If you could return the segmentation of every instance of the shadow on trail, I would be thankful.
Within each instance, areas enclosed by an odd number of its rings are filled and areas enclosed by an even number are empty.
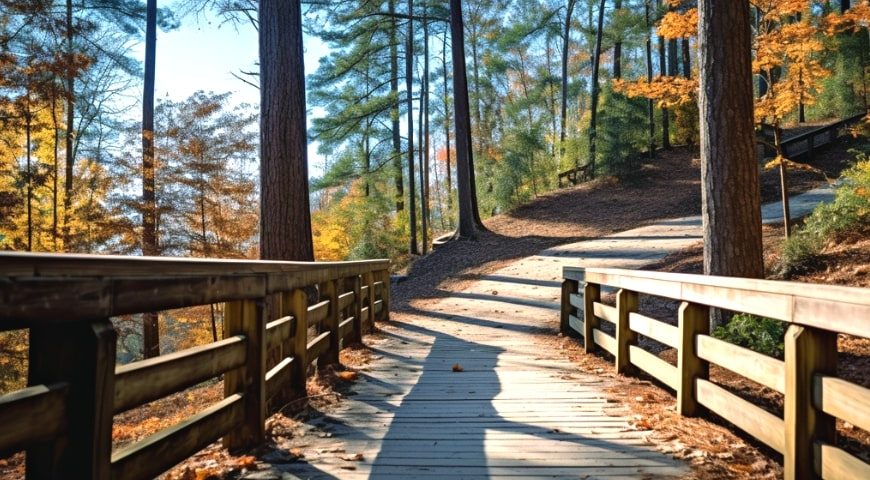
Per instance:
[[[506,350],[496,346],[484,345],[445,333],[403,322],[402,329],[432,337],[432,346],[416,383],[397,407],[383,401],[375,405],[394,414],[371,468],[371,478],[409,477],[420,474],[442,478],[460,478],[523,474],[541,477],[583,475],[583,468],[598,469],[628,459],[637,468],[673,465],[664,457],[656,458],[650,451],[598,438],[564,432],[557,428],[510,420],[505,415],[529,418],[529,413],[540,409],[540,405],[528,401],[535,393],[505,396],[501,381],[495,367]],[[468,324],[487,326],[492,323],[469,318]],[[465,370],[458,373],[451,370],[452,363],[460,363]],[[588,455],[582,458],[574,457],[581,449]]]
[[[530,356],[527,362],[515,354],[500,359],[508,350],[500,346],[476,342],[481,335],[488,337],[506,329],[529,333],[537,330],[535,326],[502,324],[487,320],[451,315],[445,330],[475,326],[473,335],[465,338],[461,334],[438,331],[415,324],[412,320],[420,316],[442,318],[449,315],[417,309],[410,321],[394,322],[393,339],[426,347],[425,355],[414,359],[423,362],[412,366],[414,374],[360,372],[362,381],[377,388],[365,389],[367,393],[349,397],[348,404],[379,413],[369,417],[356,415],[357,427],[325,415],[336,426],[334,440],[343,444],[348,455],[367,449],[365,461],[352,463],[352,470],[339,470],[343,464],[337,459],[327,460],[329,467],[313,459],[311,464],[293,464],[287,471],[302,478],[442,478],[483,478],[518,475],[537,478],[582,478],[586,475],[638,475],[659,478],[656,474],[673,472],[676,461],[636,442],[611,439],[610,435],[623,430],[623,420],[601,420],[600,414],[584,418],[583,409],[574,410],[575,416],[553,418],[544,404],[564,407],[566,402],[579,405],[596,397],[570,389],[548,393],[535,390],[547,386],[546,376],[560,377],[566,373],[564,369],[543,369]],[[503,385],[500,371],[507,375],[529,371],[533,380],[525,389],[515,384]],[[460,363],[464,371],[453,372],[453,363]],[[391,361],[401,359],[403,352],[397,351]],[[398,404],[395,400],[400,392],[407,392]]]

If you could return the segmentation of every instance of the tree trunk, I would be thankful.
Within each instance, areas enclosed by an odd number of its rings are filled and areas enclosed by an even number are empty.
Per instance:
[[[449,89],[448,84],[449,78],[447,66],[447,32],[444,33],[442,56],[444,73],[444,94],[443,98],[446,153],[446,184],[447,188],[446,195],[447,210],[451,213],[453,204],[452,195],[451,151],[450,132],[449,98]],[[452,227],[454,223],[451,216],[448,224]]]
[[[305,87],[301,0],[261,0],[259,4],[259,46],[261,97],[261,175],[260,254],[262,259],[305,261],[314,261],[309,202]]]
[[[477,215],[476,194],[473,170],[473,162],[470,132],[471,128],[464,46],[464,37],[461,0],[450,0],[450,5],[452,57],[454,72],[454,106],[456,141],[457,182],[459,211],[459,225],[455,235],[457,239],[475,239],[483,226]]]
[[[423,149],[422,159],[423,179],[421,187],[421,191],[423,200],[422,210],[423,220],[423,248],[424,254],[427,253],[429,247],[428,238],[428,228],[431,223],[430,200],[430,188],[429,179],[430,169],[429,165],[430,155],[430,132],[429,109],[429,78],[430,74],[429,55],[429,23],[426,18],[428,15],[428,4],[424,2],[423,7],[424,17],[423,24],[424,58],[422,99],[423,123],[422,124],[424,141],[420,144]]]
[[[683,38],[681,42],[682,48],[682,54],[683,76],[688,79],[692,78],[691,77],[691,62],[690,58],[691,54],[690,49],[690,42],[689,38]]]
[[[427,184],[425,178],[424,139],[424,100],[426,84],[425,79],[425,74],[422,74],[420,82],[419,106],[418,115],[417,130],[418,136],[417,140],[418,150],[417,152],[418,156],[420,191],[420,215],[421,225],[420,232],[422,251],[423,256],[428,253],[428,245],[427,203],[426,201],[427,195],[426,190]],[[424,32],[424,46],[426,42],[426,36]],[[421,23],[426,24],[425,19]]]
[[[400,111],[400,105],[398,87],[399,71],[398,60],[398,29],[396,13],[395,0],[390,0],[388,5],[390,16],[390,62],[391,74],[390,83],[391,93],[395,101],[391,110],[391,126],[393,150],[393,156],[392,160],[394,173],[394,179],[396,190],[396,212],[404,211],[404,184],[401,154]]]
[[[841,13],[845,13],[850,7],[850,0],[841,0],[840,3],[840,9]]]
[[[32,212],[33,181],[32,168],[32,144],[31,139],[32,121],[30,99],[30,95],[28,91],[27,98],[27,103],[25,115],[25,139],[26,143],[25,148],[26,152],[26,173],[27,223],[27,251],[32,252],[33,231]]]
[[[155,174],[154,125],[154,98],[155,76],[156,40],[156,0],[147,0],[146,15],[145,60],[142,117],[142,229],[142,249],[143,255],[152,256],[159,254],[156,226],[156,210]]]
[[[780,179],[781,195],[783,210],[783,217],[785,238],[788,239],[790,235],[791,227],[788,180],[787,171],[787,167],[784,154],[782,147],[782,130],[778,121],[774,126],[774,142],[777,155],[781,159],[780,164]]]
[[[662,148],[667,149],[671,149],[669,134],[669,110],[666,108],[662,108]],[[663,76],[667,75],[667,65],[665,41],[663,37],[659,36],[659,65],[660,75]]]
[[[73,170],[74,162],[73,137],[75,102],[75,71],[73,67],[74,51],[73,39],[74,33],[72,6],[72,0],[66,0],[66,23],[65,28],[68,68],[66,79],[66,90],[67,110],[65,140],[65,149],[66,161],[64,193],[64,213],[62,229],[64,249],[69,248],[69,223],[72,211]]]
[[[594,179],[595,173],[597,126],[597,115],[600,86],[599,85],[600,58],[602,46],[602,42],[604,19],[604,12],[606,0],[600,0],[599,7],[595,49],[592,60],[591,112],[589,136],[589,152],[590,158],[589,163],[590,167],[589,172]]]
[[[155,256],[159,254],[159,249],[156,218],[157,211],[155,173],[154,128],[154,100],[156,45],[156,0],[147,0],[146,11],[145,60],[143,99],[142,134],[142,152],[143,156],[142,183],[142,253],[146,256]],[[159,326],[157,313],[144,313],[143,318],[143,357],[148,358],[160,356],[159,343]]]
[[[408,0],[408,28],[406,36],[406,52],[405,56],[406,76],[407,111],[408,165],[409,178],[408,182],[409,188],[409,222],[410,230],[409,253],[413,255],[419,255],[419,249],[417,243],[416,194],[415,178],[414,139],[413,98],[413,71],[414,49],[413,12],[413,0]]]
[[[53,131],[53,185],[52,189],[53,199],[53,209],[52,228],[53,250],[59,253],[58,242],[59,235],[58,228],[58,209],[59,191],[58,187],[59,167],[59,122],[57,112],[57,87],[53,81],[52,88],[51,112]]]
[[[613,65],[612,70],[614,79],[621,79],[622,77],[621,65],[622,49],[622,41],[618,37],[614,43],[613,58]],[[615,0],[614,5],[614,14],[620,9],[622,8],[622,0]],[[617,32],[618,35],[622,32]]]
[[[650,13],[650,7],[649,0],[645,0],[644,6],[645,12],[645,21],[647,32],[645,45],[647,77],[648,84],[652,82],[653,72],[652,47]],[[650,98],[647,102],[648,120],[648,139],[649,159],[655,159],[655,133],[654,102]]]
[[[561,74],[562,72],[561,85],[561,101],[560,124],[560,161],[565,154],[566,129],[567,123],[568,78],[568,65],[570,41],[571,20],[576,0],[568,0],[565,21],[562,34],[563,40]],[[579,157],[575,157],[575,167],[579,165]]]
[[[751,29],[748,3],[729,0],[699,0],[699,44],[701,52],[699,109],[700,121],[702,183],[702,212],[704,236],[704,273],[710,275],[762,278],[763,272],[760,202],[760,191],[754,139],[752,80],[751,69]]]

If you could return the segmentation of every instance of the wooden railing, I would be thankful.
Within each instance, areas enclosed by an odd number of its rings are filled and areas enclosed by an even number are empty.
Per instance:
[[[591,164],[585,164],[583,165],[574,167],[558,174],[558,188],[563,188],[563,180],[564,180],[571,185],[576,185],[581,182],[590,180],[592,179],[591,170]]]
[[[870,289],[629,270],[569,268],[565,268],[562,294],[561,329],[565,334],[583,337],[586,353],[601,348],[614,356],[617,372],[624,373],[638,367],[676,392],[678,411],[683,415],[696,415],[702,406],[722,417],[782,454],[786,479],[802,478],[847,479],[870,478],[870,465],[835,446],[835,419],[839,418],[861,429],[870,430],[870,390],[837,377],[837,332],[870,338]],[[711,307],[772,318],[789,324],[785,337],[785,356],[784,361],[709,336],[709,311]],[[708,370],[711,363],[784,394],[783,418],[775,415],[733,394],[709,380]],[[677,326],[638,313],[639,293],[680,301]],[[639,334],[677,350],[676,366],[637,346]],[[604,287],[617,289],[615,307],[601,303],[601,294]],[[601,329],[601,321],[613,323],[614,336]]]
[[[313,361],[321,365],[336,363],[343,344],[360,341],[363,332],[372,329],[375,320],[387,320],[389,313],[389,260],[331,263],[232,261],[60,255],[0,254],[0,330],[29,329],[28,388],[0,397],[0,457],[26,449],[27,478],[147,479],[158,475],[218,439],[234,451],[252,447],[264,441],[264,422],[273,407],[305,396],[306,376]],[[224,302],[224,338],[211,344],[116,367],[116,335],[109,317]],[[116,451],[112,451],[112,416],[222,375],[226,398],[180,423]]]
[[[840,136],[845,128],[858,123],[867,113],[861,113],[856,115],[822,126],[800,134],[788,137],[782,141],[782,149],[785,156],[792,159],[805,155],[812,157],[815,149],[836,141]],[[775,152],[768,143],[772,143],[774,137],[773,126],[762,124],[761,129],[762,135],[769,141],[765,146],[765,155],[775,155]]]

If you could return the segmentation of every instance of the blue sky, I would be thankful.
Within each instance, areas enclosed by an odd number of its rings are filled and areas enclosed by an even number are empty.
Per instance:
[[[216,93],[232,92],[235,103],[248,103],[256,107],[259,103],[259,91],[234,77],[232,73],[254,70],[258,54],[258,43],[256,30],[247,24],[236,27],[228,23],[222,25],[209,15],[199,19],[187,18],[179,29],[171,32],[158,31],[157,42],[155,93],[157,99],[166,98],[177,101],[182,100],[199,90],[212,91]],[[305,65],[307,74],[314,72],[318,66],[320,58],[328,54],[328,49],[318,38],[305,36]],[[316,154],[316,145],[309,147],[309,167],[312,175],[319,175],[321,161]],[[143,46],[139,54],[144,55]]]

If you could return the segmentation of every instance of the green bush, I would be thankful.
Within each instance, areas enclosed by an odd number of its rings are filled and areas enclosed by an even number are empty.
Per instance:
[[[803,225],[794,231],[788,240],[784,242],[781,257],[776,269],[777,274],[786,278],[811,271],[817,267],[819,255],[826,244],[839,236],[849,233],[866,231],[870,226],[870,158],[866,152],[857,152],[857,163],[842,174],[842,184],[836,188],[834,201],[820,204],[806,219]]]
[[[783,358],[784,352],[784,337],[786,327],[785,323],[773,319],[745,314],[737,314],[730,319],[727,324],[716,328],[713,333],[713,337],[768,355],[778,358]]]

